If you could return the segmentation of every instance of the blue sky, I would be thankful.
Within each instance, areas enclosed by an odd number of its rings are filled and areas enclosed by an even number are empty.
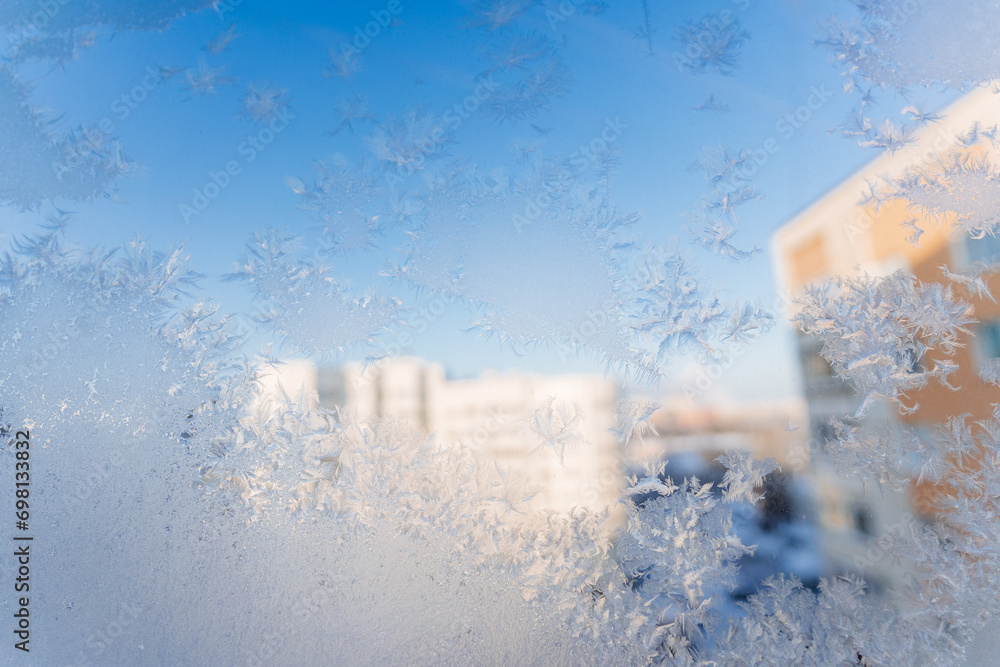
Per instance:
[[[402,3],[394,21],[361,50],[363,69],[348,80],[324,76],[329,49],[349,40],[389,3],[264,2],[245,0],[222,17],[210,9],[179,18],[163,32],[97,30],[95,43],[58,69],[47,63],[26,63],[17,69],[23,80],[34,82],[31,104],[64,114],[60,127],[109,122],[129,157],[143,169],[120,180],[115,199],[55,203],[76,213],[65,235],[73,244],[115,246],[140,234],[161,249],[185,242],[194,268],[206,276],[201,285],[226,311],[249,314],[256,308],[246,287],[222,280],[255,230],[280,226],[309,237],[316,224],[288,183],[289,177],[311,181],[313,161],[341,154],[354,161],[366,156],[371,122],[329,133],[339,123],[336,110],[340,100],[363,94],[380,120],[418,108],[440,114],[472,93],[476,77],[486,69],[483,51],[492,36],[486,28],[470,25],[474,10],[456,3]],[[616,3],[595,16],[580,9],[558,22],[539,4],[517,19],[517,27],[549,38],[573,80],[567,91],[527,121],[500,123],[476,113],[459,123],[447,150],[482,165],[517,167],[514,144],[544,140],[539,151],[566,156],[598,135],[609,118],[626,126],[614,144],[619,151],[613,196],[617,208],[641,215],[633,233],[645,242],[678,245],[700,266],[700,274],[728,299],[776,299],[768,239],[777,227],[874,156],[852,141],[830,133],[857,104],[857,96],[842,92],[841,79],[827,52],[813,44],[830,8],[797,1],[685,3],[648,2],[652,40],[635,36],[644,23],[642,1]],[[740,208],[738,246],[760,246],[765,252],[744,263],[722,259],[693,244],[683,229],[709,189],[702,173],[690,168],[700,150],[709,146],[770,151],[751,181],[763,197]],[[544,346],[521,356],[465,331],[475,314],[456,303],[405,351],[444,363],[454,375],[474,375],[487,368],[515,368],[545,372],[601,370],[596,359],[565,359]],[[790,331],[780,325],[728,368],[719,386],[743,399],[785,397],[797,392],[797,369]],[[683,48],[673,35],[684,22],[727,13],[750,33],[733,74],[681,72],[673,56]],[[358,291],[373,287],[419,309],[423,296],[378,274],[398,259],[406,234],[392,227],[374,249],[342,253],[330,259],[334,274]],[[264,127],[240,116],[240,86],[262,80],[289,92],[288,122],[250,162],[245,142]],[[131,92],[158,66],[198,68],[201,59],[237,85],[220,85],[216,95],[189,97],[182,74],[137,95]],[[184,219],[181,208],[232,160],[240,170],[203,211]],[[51,208],[45,204],[35,212],[0,206],[0,233],[31,231]],[[220,54],[202,48],[234,22],[238,37]],[[729,112],[693,110],[712,94]],[[126,116],[120,96],[133,96]],[[681,371],[692,362],[680,358],[673,368]],[[793,125],[785,118],[798,110],[801,118]]]

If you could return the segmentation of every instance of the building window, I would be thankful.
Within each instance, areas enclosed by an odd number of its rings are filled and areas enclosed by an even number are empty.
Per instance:
[[[867,536],[872,536],[874,533],[874,522],[873,511],[871,505],[865,502],[858,501],[853,503],[852,510],[853,527],[860,533]]]
[[[986,233],[983,238],[979,239],[967,237],[965,243],[966,253],[969,263],[981,262],[988,263],[992,263],[1000,261],[1000,238]]]
[[[983,362],[993,358],[1000,357],[1000,319],[996,319],[979,324],[977,330],[977,334],[978,348]]]

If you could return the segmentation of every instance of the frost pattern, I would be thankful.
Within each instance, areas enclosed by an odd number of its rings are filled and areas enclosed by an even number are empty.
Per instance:
[[[709,15],[697,22],[689,22],[676,29],[676,38],[681,44],[681,53],[675,54],[675,60],[682,69],[696,73],[703,73],[712,69],[723,74],[732,74],[738,66],[743,46],[750,38],[750,34],[741,28],[739,21],[731,12],[725,11],[717,15]]]
[[[850,21],[833,20],[826,37],[821,43],[830,48],[838,62],[843,63],[845,77],[849,85],[856,86],[865,82],[888,89],[901,89],[911,86],[927,86],[938,83],[962,90],[970,84],[985,83],[1000,76],[1000,60],[990,45],[992,37],[1000,27],[1000,13],[994,3],[980,0],[963,4],[960,13],[946,3],[912,2],[905,0],[886,0],[879,2],[859,0],[852,3],[859,9],[860,18]]]
[[[987,299],[995,303],[996,301],[989,289],[987,282],[987,277],[996,271],[997,267],[989,265],[984,262],[978,261],[960,270],[953,272],[945,265],[941,267],[942,275],[948,280],[961,285],[967,289],[972,296],[983,299]]]
[[[718,459],[727,469],[723,481],[720,486],[725,489],[724,496],[726,500],[733,502],[743,501],[753,503],[763,500],[763,495],[756,490],[762,486],[766,476],[778,469],[775,459],[753,460],[747,452],[734,450],[726,453]]]
[[[400,304],[395,300],[379,297],[371,292],[361,296],[352,296],[333,279],[329,269],[319,264],[297,258],[298,250],[295,235],[270,230],[258,233],[247,247],[247,252],[229,278],[247,283],[264,304],[257,319],[301,352],[324,355],[371,343],[377,333],[395,325]]]
[[[314,217],[321,225],[321,241],[330,252],[346,251],[373,247],[376,239],[386,224],[386,208],[390,205],[384,189],[366,163],[357,168],[342,156],[335,156],[330,162],[316,161],[313,166],[317,174],[316,180],[308,186],[296,179],[290,181],[293,191],[304,199],[301,208],[312,212]]]
[[[539,444],[532,453],[548,448],[558,455],[560,463],[564,463],[564,456],[566,448],[573,448],[589,444],[585,437],[580,430],[583,423],[583,416],[578,406],[570,402],[549,398],[544,406],[535,411],[528,425],[530,430],[537,438]]]
[[[377,124],[371,135],[367,138],[367,146],[376,159],[386,167],[393,170],[403,178],[422,168],[429,159],[441,156],[450,140],[450,131],[444,121],[436,115],[424,110],[412,109],[399,118],[391,117]]]
[[[226,66],[216,67],[210,67],[204,58],[200,58],[196,71],[188,68],[185,72],[186,80],[185,89],[189,92],[188,100],[199,96],[211,97],[218,94],[220,87],[235,83],[231,77],[223,76]]]
[[[44,7],[30,0],[11,0],[0,7],[0,26],[12,35],[13,64],[17,64],[34,59],[54,62],[60,66],[76,57],[79,48],[92,46],[95,39],[94,31],[85,29],[97,26],[108,26],[116,31],[135,30],[163,30],[175,19],[187,13],[199,11],[214,4],[212,0],[171,0],[159,3],[137,6],[112,0],[97,0],[85,3],[60,3],[54,8],[48,4]]]
[[[434,291],[454,294],[486,309],[475,325],[483,334],[515,346],[526,346],[554,340],[568,347],[585,346],[618,361],[639,358],[619,309],[623,299],[616,262],[615,234],[629,221],[592,206],[548,184],[530,180],[514,183],[502,173],[445,180],[428,193],[420,216],[425,223],[411,234],[413,239],[406,249],[406,261],[392,271],[396,277]]]
[[[287,91],[276,87],[266,82],[251,82],[243,91],[243,96],[241,102],[243,109],[241,115],[249,120],[262,123],[281,118],[288,106],[288,102],[285,98]]]
[[[0,65],[0,111],[5,121],[0,137],[0,202],[7,202],[26,210],[58,197],[76,200],[88,200],[111,191],[117,178],[130,172],[132,167],[117,143],[98,129],[83,127],[59,134],[54,131],[55,118],[48,118],[28,103],[29,89],[9,70]]]
[[[862,203],[880,203],[896,200],[907,202],[910,207],[937,224],[946,219],[952,223],[956,235],[966,233],[975,238],[981,238],[987,234],[994,235],[1000,230],[1000,197],[997,193],[1000,177],[989,156],[983,149],[996,143],[992,138],[984,145],[981,129],[976,126],[966,135],[959,137],[960,146],[916,167],[911,167],[898,177],[885,179],[881,185],[872,184]]]
[[[531,511],[525,501],[530,491],[459,444],[447,445],[398,421],[374,418],[364,422],[281,395],[254,412],[256,369],[235,361],[239,334],[203,300],[183,305],[196,284],[179,251],[159,255],[137,241],[118,253],[84,253],[64,249],[54,234],[25,240],[4,260],[0,301],[0,383],[5,434],[26,421],[66,470],[88,470],[91,481],[71,478],[81,497],[64,499],[66,521],[52,531],[99,524],[108,530],[104,541],[77,538],[81,548],[52,553],[54,588],[85,626],[107,622],[106,598],[126,595],[128,616],[173,629],[171,612],[195,586],[208,630],[193,637],[182,632],[143,634],[149,623],[125,625],[122,642],[108,647],[107,659],[122,662],[137,641],[179,663],[193,656],[220,664],[275,654],[286,664],[312,663],[333,651],[351,661],[464,662],[469,655],[502,656],[512,662],[576,664],[792,664],[889,663],[901,654],[925,664],[950,664],[975,624],[1000,607],[989,583],[1000,574],[997,543],[1000,423],[995,419],[971,427],[960,417],[929,437],[889,431],[875,439],[848,429],[838,431],[851,465],[893,485],[906,483],[905,452],[918,452],[923,476],[949,488],[940,498],[943,521],[893,537],[893,552],[915,564],[915,583],[901,594],[918,603],[915,613],[900,615],[888,600],[867,595],[862,582],[847,576],[822,581],[817,593],[780,578],[744,603],[744,616],[728,617],[720,593],[734,584],[739,558],[753,552],[731,530],[736,503],[760,498],[761,483],[774,464],[728,452],[723,493],[693,477],[676,484],[656,466],[633,478],[624,498],[627,524],[615,534],[586,509],[563,513]],[[243,278],[265,293],[270,285],[312,280],[311,266],[289,261],[280,234],[262,235],[249,254]],[[540,413],[552,443],[565,443],[576,414],[551,401]],[[649,417],[651,405],[619,404],[619,429],[628,439]],[[119,557],[86,581],[75,575],[72,562],[102,558],[108,547]],[[119,502],[129,498],[163,509],[162,513],[122,513]],[[256,635],[235,643],[216,640],[248,622]],[[275,603],[296,613],[295,625],[273,619]],[[921,306],[928,292],[911,282],[910,290]]]
[[[702,212],[692,217],[692,221],[687,230],[697,244],[720,256],[736,261],[749,259],[761,251],[756,247],[746,251],[737,247],[730,241],[740,228],[736,209],[760,197],[755,188],[751,186],[747,174],[752,174],[757,168],[753,161],[752,151],[744,150],[734,154],[722,146],[703,148],[691,168],[703,171],[711,190],[703,197]]]
[[[704,359],[717,360],[722,356],[716,331],[727,315],[726,309],[717,297],[713,296],[695,276],[682,255],[672,254],[653,254],[642,259],[642,269],[637,273],[643,277],[633,304],[635,328],[655,344],[655,357],[658,363],[667,364],[674,354],[683,351],[695,353]]]
[[[984,381],[995,385],[1000,386],[1000,358],[992,358],[985,362],[979,372],[980,378]]]
[[[611,430],[622,449],[626,449],[632,444],[638,442],[647,435],[657,435],[654,424],[649,420],[660,406],[656,403],[632,399],[620,399],[614,407],[615,425]]]
[[[498,38],[487,48],[486,57],[489,68],[482,76],[492,82],[492,89],[486,97],[482,106],[483,114],[500,122],[513,124],[532,118],[550,107],[551,100],[566,93],[571,82],[571,76],[552,45],[546,38],[533,33],[522,33],[516,32]]]
[[[740,302],[727,325],[723,329],[723,340],[731,340],[735,342],[745,344],[767,333],[775,323],[775,316],[760,303]]]
[[[876,396],[892,400],[902,409],[912,412],[917,406],[905,407],[900,397],[905,392],[922,387],[932,378],[949,388],[948,377],[958,366],[947,359],[938,359],[932,369],[923,368],[923,362],[928,351],[936,349],[950,356],[959,345],[958,335],[969,332],[966,326],[974,321],[971,317],[971,305],[953,297],[950,288],[934,283],[924,284],[902,271],[882,278],[832,278],[821,284],[809,286],[800,302],[802,307],[795,319],[805,333],[818,335],[823,341],[822,356],[828,360],[838,376],[851,382],[864,398],[857,414],[864,414]]]
[[[52,549],[49,585],[82,628],[107,625],[106,599],[123,600],[123,610],[140,619],[104,657],[123,664],[148,627],[159,629],[148,647],[164,662],[226,664],[279,658],[291,665],[330,660],[455,665],[477,655],[526,664],[891,664],[902,655],[919,664],[952,663],[975,625],[997,611],[1000,422],[997,417],[971,426],[960,416],[928,435],[897,427],[862,430],[854,419],[840,420],[828,448],[841,469],[899,488],[915,477],[941,484],[940,521],[893,538],[892,553],[914,565],[913,585],[895,595],[917,611],[904,614],[849,575],[822,581],[816,593],[782,577],[748,599],[739,618],[726,618],[719,593],[734,584],[738,560],[754,551],[731,530],[734,505],[755,501],[774,464],[729,451],[721,488],[692,478],[675,484],[655,465],[633,478],[622,499],[628,524],[615,534],[590,511],[532,513],[522,483],[458,445],[447,445],[400,422],[308,408],[308,397],[276,396],[266,410],[253,412],[257,367],[237,361],[241,334],[209,301],[193,297],[198,285],[180,250],[157,254],[140,241],[109,253],[65,248],[56,233],[20,240],[0,264],[0,437],[6,466],[14,423],[32,428],[58,465],[50,472],[67,494],[62,524],[40,528],[42,541],[60,545],[70,530],[76,550]],[[406,219],[412,242],[394,275],[433,290],[457,294],[482,311],[479,330],[511,343],[586,346],[641,373],[657,374],[677,350],[719,358],[718,341],[744,341],[764,333],[774,319],[757,304],[725,309],[679,253],[636,249],[624,232],[630,220],[610,208],[605,180],[561,179],[566,163],[542,161],[536,178],[511,179],[501,171],[461,181],[443,165],[450,139],[434,114],[414,111],[375,125],[367,145],[386,174],[404,180],[420,170],[429,184],[416,210],[373,185],[364,169],[319,170],[315,186],[289,181],[322,221],[329,251],[366,247],[391,213]],[[944,383],[955,366],[944,359],[928,372],[921,363],[933,347],[951,355],[972,311],[946,288],[898,274],[886,278],[838,279],[809,289],[799,320],[806,331],[822,336],[826,358],[865,395],[859,415],[876,396],[894,400],[933,377]],[[321,354],[369,342],[376,331],[395,324],[400,303],[372,296],[350,297],[320,262],[302,258],[291,234],[259,233],[232,277],[247,283],[264,303],[261,321],[301,350]],[[56,138],[15,76],[1,71],[0,98],[11,124],[0,147],[11,186],[0,198],[28,208],[56,195],[83,200],[101,194],[128,165],[117,146],[85,129]],[[536,115],[568,87],[568,75],[548,40],[511,28],[536,2],[492,0],[474,5],[472,25],[494,31],[486,58],[505,82],[484,105],[485,114],[513,124]],[[169,2],[145,11],[108,2],[63,7],[47,35],[15,35],[12,62],[40,58],[61,64],[94,40],[83,26],[155,29],[205,2]],[[860,3],[868,34],[843,36],[843,58],[866,78],[897,87],[909,75],[906,55],[892,44],[904,27],[918,36],[939,13],[902,23],[894,19],[904,3]],[[974,235],[994,232],[992,217],[962,210],[953,189],[977,193],[991,212],[992,171],[987,163],[946,164],[947,178],[900,184],[910,200],[930,212],[956,211]],[[708,178],[736,184],[707,198],[705,219],[693,227],[698,242],[724,257],[749,257],[729,242],[737,227],[733,209],[757,195],[734,168],[747,157],[720,155]],[[747,36],[734,20],[687,25],[679,31],[692,71],[732,72]],[[577,408],[551,400],[534,414],[531,436],[559,453],[580,442]],[[624,447],[651,432],[649,403],[619,403],[615,434]],[[284,108],[283,91],[251,83],[242,101],[248,119],[263,120]],[[893,150],[909,142],[907,130],[888,123],[876,131],[863,115],[857,123],[865,144]],[[187,75],[191,95],[209,95],[234,82],[203,62]],[[0,26],[27,30],[38,4],[17,2],[0,7]],[[189,590],[198,590],[204,626],[195,636],[170,610],[190,607]],[[341,126],[375,120],[357,96],[340,109]],[[512,239],[530,272],[512,270],[491,251]],[[945,276],[987,297],[980,267]],[[995,10],[976,4],[968,11],[974,30],[993,30]],[[361,68],[357,59],[332,54],[333,73],[347,78]],[[991,72],[988,57],[976,76],[928,71],[949,86]],[[79,562],[106,562],[107,550],[117,558],[82,581],[75,573]],[[56,651],[75,645],[69,624],[52,628]],[[223,53],[236,35],[233,24],[205,48]],[[50,178],[40,173],[55,155],[71,166]],[[295,625],[275,620],[274,608],[294,610]],[[123,501],[158,509],[147,513],[120,512]],[[934,54],[943,71],[956,65],[950,54]],[[80,529],[96,525],[105,531],[100,541]],[[472,229],[486,232],[469,248]]]
[[[20,421],[30,416],[40,427],[54,428],[67,410],[84,412],[100,428],[133,435],[161,433],[159,420],[176,419],[205,409],[218,400],[217,393],[244,372],[229,358],[240,338],[229,319],[218,315],[217,308],[204,300],[181,309],[177,306],[198,276],[185,268],[181,249],[167,254],[153,252],[140,240],[118,250],[85,253],[64,248],[55,234],[21,240],[16,253],[4,256],[1,268],[0,312],[4,337],[0,347],[4,360],[0,383],[5,397],[6,413]],[[20,373],[48,378],[43,382],[20,381]]]

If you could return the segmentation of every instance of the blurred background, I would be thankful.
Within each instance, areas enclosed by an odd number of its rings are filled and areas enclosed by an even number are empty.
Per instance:
[[[8,121],[0,132],[0,247],[14,248],[23,235],[54,234],[71,247],[112,249],[139,237],[162,251],[183,244],[189,265],[203,275],[191,296],[208,296],[235,319],[248,354],[272,361],[261,400],[278,391],[362,418],[401,418],[447,442],[462,442],[534,486],[536,506],[561,510],[583,505],[622,521],[617,502],[634,477],[721,482],[720,454],[736,448],[779,463],[762,501],[735,516],[742,540],[759,548],[744,560],[733,600],[746,598],[767,576],[791,572],[809,586],[837,573],[862,573],[875,590],[899,584],[905,575],[878,538],[934,518],[935,488],[918,482],[897,494],[841,476],[823,452],[832,417],[855,414],[860,402],[854,390],[836,377],[817,343],[789,323],[806,286],[830,276],[885,276],[902,268],[931,283],[1000,255],[996,237],[973,238],[951,218],[918,210],[907,198],[873,199],[872,182],[903,175],[951,152],[989,160],[1000,109],[994,89],[856,86],[832,44],[831,11],[857,22],[862,11],[853,3],[652,2],[296,2],[71,3],[7,2],[0,10],[0,104]],[[958,284],[955,291],[974,304],[978,322],[957,354],[956,392],[934,385],[906,397],[921,408],[909,416],[883,405],[865,419],[929,427],[961,414],[986,419],[998,396],[978,375],[1000,352],[1000,310],[991,298]],[[640,437],[622,437],[622,400],[647,427]]]

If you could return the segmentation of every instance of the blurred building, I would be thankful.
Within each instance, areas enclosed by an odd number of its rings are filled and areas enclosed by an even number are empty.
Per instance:
[[[374,417],[399,417],[449,443],[460,442],[471,447],[503,469],[524,477],[539,490],[532,503],[536,506],[566,511],[575,506],[586,506],[599,512],[619,499],[623,469],[619,461],[618,447],[611,430],[617,391],[613,380],[593,375],[538,375],[512,372],[498,373],[490,372],[472,379],[449,379],[440,365],[404,357],[364,368],[361,364],[319,368],[316,383],[320,405],[327,407],[341,406],[354,412],[362,420]],[[554,410],[557,429],[563,422],[574,435],[562,453],[541,445],[541,439],[531,426],[537,421],[544,425],[550,421],[550,407]]]
[[[924,126],[907,148],[881,155],[777,230],[771,243],[779,284],[794,297],[802,295],[805,286],[829,276],[884,276],[903,268],[924,282],[947,283],[940,267],[947,265],[952,272],[961,271],[975,261],[1000,261],[1000,242],[991,236],[977,240],[956,233],[954,215],[929,220],[907,201],[897,200],[861,205],[872,184],[887,176],[895,178],[934,162],[937,157],[961,153],[986,155],[983,143],[970,141],[978,131],[995,131],[1000,119],[1000,107],[992,90],[980,88],[967,95],[942,112],[940,120]],[[821,343],[800,333],[798,342],[811,431],[818,498],[831,558],[844,570],[852,570],[860,554],[871,553],[873,538],[896,529],[913,514],[930,518],[934,488],[913,486],[907,494],[897,495],[839,477],[817,444],[833,438],[829,418],[854,414],[860,403],[852,388],[835,377],[829,364],[820,354]],[[912,425],[942,423],[950,417],[968,413],[975,419],[988,418],[1000,392],[980,379],[977,373],[985,360],[1000,356],[1000,306],[974,296],[958,284],[953,285],[955,296],[973,303],[978,324],[954,356],[959,368],[950,381],[962,389],[956,393],[932,381],[922,390],[907,393],[907,404],[918,403],[921,408],[912,415],[902,415],[891,405],[880,405],[865,417],[869,423],[889,419]],[[891,557],[878,558],[874,569],[888,580],[895,576]],[[916,245],[910,239],[913,229],[907,221],[914,221],[924,231]],[[1000,276],[992,274],[987,281],[994,294],[1000,287]]]
[[[805,429],[799,428],[807,422],[806,404],[800,399],[748,403],[732,402],[699,403],[680,395],[668,398],[650,419],[658,434],[646,438],[629,453],[637,461],[649,461],[667,459],[681,453],[697,452],[709,462],[729,449],[747,450],[757,458],[774,458],[783,469],[794,471],[800,469],[798,453],[804,445]]]

